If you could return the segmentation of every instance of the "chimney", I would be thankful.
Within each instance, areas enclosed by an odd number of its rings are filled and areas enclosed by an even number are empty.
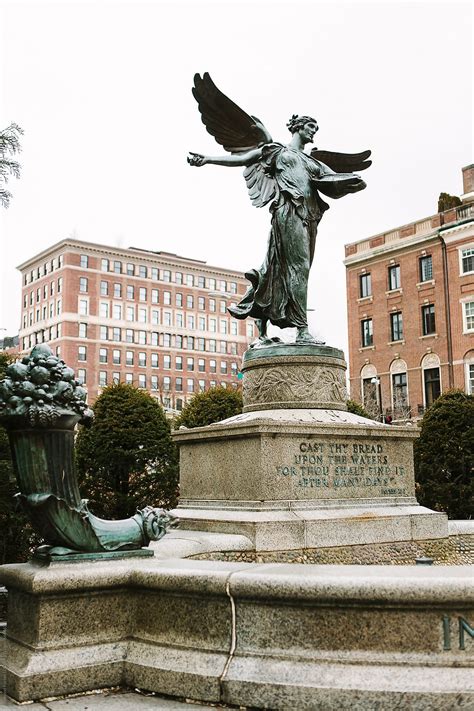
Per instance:
[[[474,164],[472,164],[462,168],[463,178],[463,200],[469,196],[471,198],[473,197],[474,189]]]

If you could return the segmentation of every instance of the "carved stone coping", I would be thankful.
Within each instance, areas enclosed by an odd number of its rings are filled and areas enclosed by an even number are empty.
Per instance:
[[[288,356],[325,356],[344,360],[344,354],[342,350],[321,344],[308,344],[300,343],[286,344],[282,343],[269,346],[265,346],[248,349],[244,354],[243,359],[244,365],[252,361],[268,358]]]
[[[283,353],[271,356],[266,354],[265,349],[261,349],[256,357],[245,357],[242,370],[244,374],[243,385],[244,412],[271,409],[323,409],[346,410],[347,391],[346,386],[346,364],[340,350],[318,347],[325,354],[304,354],[297,348],[298,353]]]

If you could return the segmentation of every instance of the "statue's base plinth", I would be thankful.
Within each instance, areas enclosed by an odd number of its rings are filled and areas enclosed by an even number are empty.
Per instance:
[[[179,431],[173,435],[180,448],[180,503],[177,511],[183,529],[246,535],[257,551],[289,550],[442,538],[448,535],[446,515],[420,507],[416,501],[413,462],[413,442],[418,433],[411,426],[399,427],[387,425],[347,412],[345,382],[345,364],[342,351],[327,346],[311,344],[280,344],[248,350],[244,355],[243,368],[244,413],[207,427]]]
[[[91,561],[112,560],[116,560],[128,558],[135,558],[154,557],[154,551],[150,548],[142,548],[134,550],[111,551],[82,553],[80,552],[59,553],[55,551],[54,547],[42,546],[33,553],[32,562],[41,565],[48,565],[54,563],[78,563]]]

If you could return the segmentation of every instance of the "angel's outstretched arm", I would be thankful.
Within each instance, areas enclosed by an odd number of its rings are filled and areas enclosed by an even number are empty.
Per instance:
[[[257,162],[262,157],[262,148],[257,148],[243,153],[239,153],[218,157],[211,157],[191,152],[187,159],[188,163],[192,166],[200,167],[206,164],[234,167],[243,166],[249,166]]]

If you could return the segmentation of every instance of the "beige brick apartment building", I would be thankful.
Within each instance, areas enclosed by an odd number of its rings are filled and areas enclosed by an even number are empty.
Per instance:
[[[225,308],[244,294],[248,283],[240,272],[210,266],[202,261],[185,258],[170,253],[118,248],[71,239],[64,239],[18,266],[22,276],[22,301],[20,347],[24,352],[37,343],[46,342],[76,371],[76,377],[85,384],[91,404],[104,386],[118,381],[127,382],[150,391],[170,410],[179,410],[194,393],[216,385],[237,387],[242,354],[253,336],[253,322],[232,319]]]
[[[364,403],[373,416],[390,415],[395,419],[417,417],[442,392],[454,386],[474,394],[474,165],[463,168],[463,193],[460,206],[416,221],[346,246],[347,305],[348,313],[350,379],[351,397]]]

